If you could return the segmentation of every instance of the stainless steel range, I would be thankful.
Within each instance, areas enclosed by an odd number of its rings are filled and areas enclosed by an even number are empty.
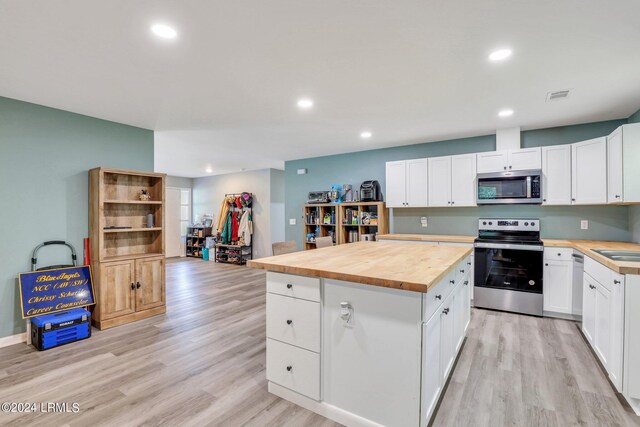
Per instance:
[[[542,316],[543,312],[543,243],[540,239],[540,219],[524,219],[480,218],[479,223],[479,235],[474,244],[475,262],[475,273],[474,302],[475,307],[486,308]]]

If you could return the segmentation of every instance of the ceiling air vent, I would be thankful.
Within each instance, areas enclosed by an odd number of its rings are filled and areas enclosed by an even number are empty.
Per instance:
[[[569,96],[570,90],[563,90],[559,91],[551,92],[547,93],[546,101],[548,102],[566,98]]]

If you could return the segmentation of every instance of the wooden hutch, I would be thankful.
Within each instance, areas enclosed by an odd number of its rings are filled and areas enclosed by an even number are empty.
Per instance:
[[[89,216],[91,264],[97,303],[93,309],[92,322],[98,329],[105,329],[166,312],[165,284],[165,174],[103,168],[96,168],[89,171]],[[153,226],[148,228],[147,217],[150,213],[153,217]],[[144,189],[148,194],[147,198],[139,197]]]

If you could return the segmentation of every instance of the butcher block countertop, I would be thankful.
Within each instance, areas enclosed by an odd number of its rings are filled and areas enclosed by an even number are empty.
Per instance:
[[[619,250],[640,251],[640,244],[625,242],[583,240],[550,239],[543,239],[544,247],[562,247],[575,249],[613,270],[621,274],[640,274],[640,263],[636,262],[630,262],[614,261],[593,251],[594,249]],[[414,241],[437,242],[468,243],[474,243],[475,236],[424,235],[422,234],[385,234],[377,237],[381,240],[395,240]]]
[[[395,242],[375,241],[377,242],[358,242],[252,260],[247,262],[248,267],[289,274],[327,278],[377,286],[425,293],[439,282],[461,261],[473,251],[471,247],[423,245]]]
[[[378,240],[392,240],[415,241],[427,241],[457,243],[474,243],[476,236],[443,235],[408,234],[385,234],[377,236]]]

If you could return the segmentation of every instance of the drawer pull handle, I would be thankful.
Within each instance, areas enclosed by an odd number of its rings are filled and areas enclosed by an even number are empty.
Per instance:
[[[614,281],[614,284],[619,284],[622,282],[614,279],[613,283]]]
[[[466,271],[463,269],[459,271],[461,272],[459,273],[463,273]]]
[[[464,282],[464,284],[465,286],[469,284],[469,281],[468,280]]]
[[[467,265],[471,266],[471,262],[467,262]]]
[[[285,322],[289,325],[293,324],[292,323],[292,320],[288,320]]]
[[[590,284],[589,287],[591,289],[595,289],[596,287],[595,286]]]
[[[292,289],[293,284],[292,286],[292,284],[288,284],[286,285],[287,289]]]
[[[290,365],[286,367],[286,370],[290,372],[292,371],[292,366]]]
[[[449,311],[449,308],[445,308],[443,311],[443,314],[448,315]]]
[[[440,295],[436,295],[435,298],[439,300],[443,299],[442,298],[442,295],[438,294]]]
[[[449,280],[450,284],[454,284],[455,282],[455,280],[450,280],[450,282]]]

